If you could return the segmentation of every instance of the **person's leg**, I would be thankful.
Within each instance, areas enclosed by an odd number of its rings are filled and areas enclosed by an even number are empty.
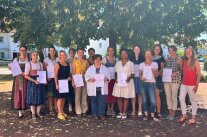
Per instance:
[[[190,101],[192,105],[192,120],[191,121],[195,123],[196,116],[197,112],[197,107],[196,96],[194,95],[196,95],[194,91],[193,90],[194,86],[188,86],[188,96],[189,94]],[[195,121],[192,121],[193,120]]]
[[[154,115],[156,106],[155,93],[155,87],[154,83],[148,83],[148,88],[147,92],[148,90],[149,104],[150,102],[149,110],[153,119],[155,116]]]
[[[179,88],[180,84],[176,83],[172,84],[171,83],[172,95],[172,116],[176,116],[175,115],[177,108],[177,95]]]
[[[35,106],[34,105],[30,105],[30,107],[32,115],[35,115],[36,114],[35,110]]]
[[[132,113],[130,114],[135,115],[136,109],[136,97],[131,99],[132,107]]]
[[[82,91],[81,98],[81,105],[82,113],[84,113],[85,114],[88,110],[88,103],[87,99],[88,95],[87,97],[87,91],[85,85],[83,88],[82,86],[82,90],[81,93]]]
[[[159,115],[160,114],[161,106],[160,92],[160,90],[156,88],[155,89],[155,94],[156,98],[155,96],[156,102],[156,111]]]
[[[81,103],[81,87],[77,87],[76,89],[75,87],[75,110],[77,115],[83,114],[82,113],[82,111],[80,103]]]
[[[123,111],[123,102],[121,97],[117,97],[117,101],[119,110],[119,114],[120,112],[122,115]]]
[[[183,115],[181,119],[180,120],[181,122],[186,119],[187,115],[186,108],[186,104],[185,100],[187,93],[187,87],[185,85],[181,84],[180,93],[179,98],[182,112],[182,116]]]
[[[141,89],[140,87],[142,98],[142,105],[143,111],[145,114],[145,116],[148,116],[148,106],[147,93],[147,87],[145,82],[141,82]]]
[[[128,108],[128,101],[129,99],[128,98],[124,98],[124,108],[123,113],[127,114],[126,113],[126,112]]]
[[[48,97],[49,109],[51,111],[53,111],[53,97],[48,96],[50,97]]]
[[[101,116],[105,116],[106,102],[106,95],[101,95],[101,92],[98,96],[98,115]]]
[[[172,91],[171,88],[171,83],[164,83],[164,87],[166,96],[166,100],[169,113],[169,116],[173,115],[172,114],[172,93],[171,95]]]
[[[92,102],[90,102],[92,114],[94,116],[98,116],[98,105],[97,96],[90,96],[90,101]]]
[[[58,97],[57,102],[58,114],[62,114],[62,109],[61,111],[62,107],[62,100],[63,99],[59,98]]]
[[[62,99],[61,104],[61,108],[62,114],[66,114],[64,113],[64,109],[66,98],[65,97],[63,98]]]
[[[53,99],[54,105],[54,109],[57,113],[58,112],[57,103],[57,98],[55,98]]]

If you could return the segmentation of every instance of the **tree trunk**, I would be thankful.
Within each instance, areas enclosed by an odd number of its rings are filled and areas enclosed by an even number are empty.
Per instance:
[[[116,42],[117,44],[117,38],[115,32],[114,34],[114,30],[113,32],[111,28],[110,30],[111,30],[109,34],[109,46],[114,48],[114,53],[116,57],[117,55],[117,47]]]

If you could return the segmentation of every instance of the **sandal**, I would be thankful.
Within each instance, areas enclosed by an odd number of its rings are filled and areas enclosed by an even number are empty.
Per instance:
[[[149,116],[144,116],[143,119],[145,121],[147,121],[149,118]]]
[[[66,118],[68,118],[70,117],[66,114],[64,114],[62,115]]]
[[[152,117],[152,120],[158,122],[160,120],[158,118],[154,117]]]
[[[65,116],[63,114],[59,113],[58,115],[58,119],[61,120],[65,121],[63,120],[65,120]]]
[[[196,122],[196,118],[192,118],[188,121],[188,125],[194,125]]]
[[[178,120],[179,123],[183,123],[184,121],[188,120],[187,116],[185,117],[183,116],[179,119]]]

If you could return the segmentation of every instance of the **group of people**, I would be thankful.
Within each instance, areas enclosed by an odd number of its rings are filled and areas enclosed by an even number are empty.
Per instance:
[[[19,46],[20,55],[14,61],[18,61],[23,73],[15,77],[13,87],[13,99],[12,104],[14,109],[19,110],[19,117],[23,117],[22,110],[30,107],[32,115],[32,120],[42,116],[40,112],[41,106],[45,104],[45,100],[48,99],[48,106],[51,114],[57,114],[57,119],[64,120],[69,117],[64,111],[64,106],[68,103],[69,112],[75,111],[77,117],[86,117],[89,111],[91,112],[95,119],[105,119],[105,115],[116,115],[114,106],[117,102],[118,108],[118,112],[116,117],[119,119],[126,119],[129,103],[129,98],[131,101],[131,115],[143,116],[143,120],[151,119],[158,122],[161,117],[161,105],[160,92],[165,91],[168,113],[167,119],[174,120],[178,102],[177,98],[179,89],[179,98],[182,112],[182,116],[178,120],[178,122],[183,122],[187,120],[186,104],[185,99],[188,93],[192,107],[192,117],[188,122],[189,125],[196,123],[197,105],[195,95],[201,78],[199,62],[196,60],[194,51],[190,46],[185,49],[184,57],[181,58],[176,55],[177,49],[175,46],[168,46],[169,57],[164,60],[162,48],[159,44],[153,46],[153,50],[147,50],[142,54],[140,45],[135,45],[133,49],[133,54],[129,56],[129,51],[126,49],[120,49],[120,60],[115,57],[113,47],[107,47],[107,54],[104,58],[100,54],[95,54],[95,50],[92,48],[88,49],[89,58],[85,60],[84,53],[84,49],[79,48],[76,50],[70,48],[69,53],[69,58],[67,58],[67,52],[60,50],[57,57],[55,47],[50,47],[48,56],[44,60],[42,64],[39,60],[37,51],[32,51],[30,54],[30,58],[27,57],[27,46]],[[37,81],[38,76],[37,71],[42,70],[47,71],[47,66],[54,67],[54,78],[47,78],[47,82],[43,84]],[[68,80],[69,93],[59,93],[59,80]],[[163,70],[166,68],[172,70],[171,79],[169,82],[163,81]],[[74,80],[75,75],[81,75],[84,84],[81,86],[77,86]],[[102,86],[96,84],[96,75],[102,75],[104,83]],[[139,107],[135,107],[137,103]]]

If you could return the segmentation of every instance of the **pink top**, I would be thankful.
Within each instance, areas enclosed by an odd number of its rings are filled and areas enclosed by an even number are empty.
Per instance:
[[[183,72],[183,77],[182,84],[189,86],[195,86],[197,81],[196,78],[196,67],[194,67],[191,71],[190,69],[188,65],[187,66],[187,61],[184,61]]]

